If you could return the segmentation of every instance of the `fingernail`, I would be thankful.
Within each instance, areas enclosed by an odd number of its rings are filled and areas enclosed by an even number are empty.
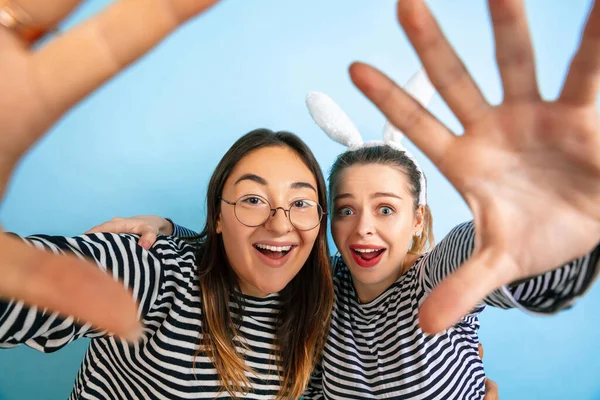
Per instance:
[[[147,250],[149,250],[150,246],[149,242],[145,241],[140,241],[140,243],[141,247],[142,247]]]

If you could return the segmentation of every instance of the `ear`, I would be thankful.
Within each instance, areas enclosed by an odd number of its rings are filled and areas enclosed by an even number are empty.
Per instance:
[[[216,224],[216,232],[217,234],[221,234],[222,232],[221,217],[221,213],[219,213]]]
[[[358,130],[352,121],[344,111],[328,96],[320,92],[309,92],[306,97],[306,104],[309,110],[310,115],[318,126],[333,140],[347,147],[352,148],[363,145],[363,140]]]
[[[419,205],[415,213],[415,217],[414,236],[418,236],[422,235],[424,227],[425,217],[425,208],[423,205]]]

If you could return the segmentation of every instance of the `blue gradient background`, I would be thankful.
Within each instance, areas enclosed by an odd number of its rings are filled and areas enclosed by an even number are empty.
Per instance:
[[[203,223],[205,192],[209,176],[226,149],[242,134],[257,127],[294,131],[307,141],[326,171],[342,147],[327,139],[307,115],[303,97],[309,89],[328,92],[351,116],[367,140],[380,138],[384,118],[352,85],[345,69],[354,59],[375,64],[399,82],[406,82],[420,64],[395,18],[395,0],[228,0],[184,27],[138,63],[85,100],[52,129],[49,135],[26,157],[19,168],[0,214],[4,227],[23,235],[38,233],[74,235],[112,217],[147,213],[167,216],[196,230]],[[531,317],[517,311],[486,310],[481,317],[486,373],[498,382],[502,399],[600,399],[600,355],[598,311],[600,304],[600,289],[597,284],[573,309],[551,318]],[[80,340],[55,354],[45,355],[24,347],[0,351],[0,400],[65,399],[70,392],[88,341]],[[591,0],[532,0],[526,2],[535,42],[540,84],[545,97],[552,98],[558,93]],[[501,97],[498,73],[493,63],[493,41],[485,2],[472,0],[433,0],[428,2],[454,45],[490,101],[498,102]],[[457,223],[470,218],[470,212],[455,191],[423,156],[416,151],[428,175],[436,235],[439,239]],[[103,8],[109,1],[87,1],[64,25],[69,27]],[[431,105],[432,112],[457,132],[461,127],[437,95]]]

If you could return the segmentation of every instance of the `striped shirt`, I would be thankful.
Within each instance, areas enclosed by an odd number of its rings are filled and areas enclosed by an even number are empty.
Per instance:
[[[55,314],[16,302],[0,301],[0,349],[23,344],[47,353],[58,350],[79,337],[92,338],[69,399],[198,399],[229,398],[229,394],[220,392],[220,384],[216,370],[210,359],[201,353],[195,358],[200,339],[201,301],[196,263],[196,249],[180,239],[160,237],[149,252],[137,245],[138,236],[133,235],[91,234],[72,238],[41,236],[33,236],[25,239],[34,246],[58,253],[71,253],[94,260],[98,266],[130,289],[139,305],[139,314],[145,326],[145,334],[140,342],[130,346],[121,341],[70,318],[61,318]],[[281,388],[276,365],[274,340],[276,320],[280,307],[279,295],[275,294],[264,298],[244,296],[245,310],[241,324],[238,350],[256,374],[247,374],[252,386],[250,393],[238,393],[237,396],[253,399],[273,399]]]
[[[553,271],[527,281],[509,289],[503,288],[497,290],[485,299],[485,304],[481,304],[454,326],[440,334],[427,336],[420,329],[418,323],[418,310],[428,293],[446,276],[454,271],[473,253],[474,229],[472,223],[465,223],[454,228],[445,239],[430,252],[419,258],[411,268],[390,287],[370,303],[359,303],[349,271],[341,258],[334,259],[336,300],[334,306],[330,331],[321,363],[314,372],[305,395],[307,399],[482,399],[485,393],[484,384],[485,375],[482,362],[478,355],[478,314],[488,305],[504,308],[516,307],[539,313],[551,313],[567,307],[588,288],[600,265],[600,245],[590,254]]]

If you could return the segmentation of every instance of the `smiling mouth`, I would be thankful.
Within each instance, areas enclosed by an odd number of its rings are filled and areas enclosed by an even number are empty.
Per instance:
[[[277,246],[273,246],[261,244],[255,244],[254,247],[262,254],[267,257],[271,259],[276,260],[280,259],[286,256],[296,245]]]
[[[384,248],[377,249],[371,248],[351,248],[351,253],[354,260],[358,266],[365,268],[370,268],[376,266],[382,258],[383,253],[387,250]]]
[[[352,250],[356,256],[366,261],[369,261],[375,259],[385,251],[385,249],[352,249]]]

